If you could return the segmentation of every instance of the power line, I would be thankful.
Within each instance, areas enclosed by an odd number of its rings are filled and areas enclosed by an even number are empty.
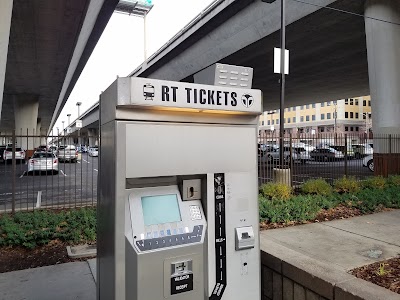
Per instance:
[[[353,12],[348,11],[336,8],[316,4],[301,0],[291,0],[293,1],[309,5],[325,9],[332,10],[338,12],[344,13],[352,15],[359,17],[365,18],[369,19],[383,22],[391,24],[400,26],[400,23],[398,23],[381,19],[367,16],[363,15],[365,14],[360,14]]]

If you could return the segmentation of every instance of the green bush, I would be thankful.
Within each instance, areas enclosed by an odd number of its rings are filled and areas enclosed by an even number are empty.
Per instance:
[[[29,248],[33,248],[39,245],[44,245],[48,243],[52,240],[59,240],[75,244],[77,243],[94,242],[96,239],[96,210],[92,207],[65,211],[54,211],[42,210],[30,212],[18,212],[13,216],[8,214],[0,215],[0,246],[23,246]]]
[[[381,176],[373,176],[375,177],[371,177],[364,181],[362,185],[364,188],[373,189],[381,189],[385,188],[387,183],[385,178],[384,178]]]
[[[393,186],[400,186],[400,175],[392,175],[387,178],[387,184]]]
[[[333,190],[332,186],[323,179],[321,178],[317,179],[309,180],[302,185],[301,190],[302,192],[306,194],[327,195],[331,195],[333,191]]]
[[[285,184],[281,183],[268,183],[263,185],[262,184],[261,189],[262,195],[271,200],[289,200],[293,193],[292,188]]]
[[[382,210],[382,208],[389,208],[400,209],[400,186],[394,186],[383,189],[366,189],[362,190],[355,194],[357,201],[353,201],[353,207],[357,208],[363,213],[370,213]]]
[[[339,193],[354,193],[360,190],[361,186],[359,182],[353,177],[347,177],[345,176],[341,178],[334,181],[334,190]]]

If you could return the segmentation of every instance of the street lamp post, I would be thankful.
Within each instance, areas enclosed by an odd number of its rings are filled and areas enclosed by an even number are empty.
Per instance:
[[[83,102],[77,102],[76,105],[78,108],[78,117],[77,118],[81,117],[80,116],[80,107],[82,103]]]
[[[68,120],[68,126],[70,126],[70,120],[71,114],[67,114]]]

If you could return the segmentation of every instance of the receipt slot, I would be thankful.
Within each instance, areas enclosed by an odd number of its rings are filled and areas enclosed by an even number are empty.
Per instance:
[[[257,164],[257,134],[258,116],[262,112],[260,91],[256,90],[165,81],[141,78],[119,78],[100,96],[100,122],[101,132],[99,165],[97,263],[97,299],[170,300],[227,300],[260,299],[260,266]]]

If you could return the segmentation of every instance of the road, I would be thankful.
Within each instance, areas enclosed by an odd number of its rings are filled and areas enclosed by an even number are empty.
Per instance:
[[[12,164],[0,164],[0,211],[10,210],[12,206],[12,194],[13,179],[15,179],[15,201],[17,210],[21,210],[31,209],[34,207],[52,207],[56,208],[71,207],[78,205],[90,205],[96,202],[97,192],[98,157],[89,157],[86,153],[80,154],[78,163],[63,162],[59,163],[59,173],[55,175],[43,172],[31,174],[27,174],[27,164],[17,164],[15,175],[12,174]]]

